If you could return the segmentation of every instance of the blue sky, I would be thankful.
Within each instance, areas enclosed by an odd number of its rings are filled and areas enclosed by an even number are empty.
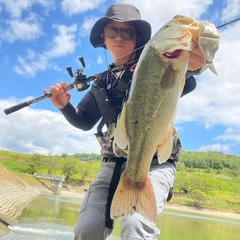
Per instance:
[[[46,99],[9,115],[4,115],[4,109],[16,104],[24,102],[43,95],[43,89],[62,81],[72,84],[72,78],[70,78],[66,70],[66,66],[71,66],[74,71],[81,67],[78,58],[83,55],[87,66],[83,72],[88,76],[106,70],[106,63],[112,63],[111,57],[107,53],[107,60],[103,49],[94,49],[89,42],[89,33],[92,26],[97,19],[103,16],[109,5],[116,2],[128,2],[139,8],[143,19],[151,23],[153,30],[153,34],[176,14],[180,14],[193,17],[200,21],[210,20],[217,26],[240,17],[240,0],[149,0],[141,1],[137,0],[121,1],[87,0],[0,0],[0,55],[0,76],[1,80],[0,97],[0,149],[24,153],[59,154],[65,153],[72,154],[82,152],[94,152],[99,153],[100,149],[94,135],[96,129],[84,132],[73,127],[67,122],[56,108]],[[240,92],[240,21],[220,29],[220,47],[215,57],[214,63],[217,70],[218,77],[208,70],[197,78],[198,85],[195,91],[181,99],[175,124],[180,136],[185,151],[221,151],[225,153],[240,155]],[[85,93],[72,89],[71,94],[71,102],[76,105]]]

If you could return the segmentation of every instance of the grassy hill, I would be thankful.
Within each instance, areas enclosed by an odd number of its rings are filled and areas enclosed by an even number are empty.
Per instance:
[[[174,196],[170,203],[176,203],[191,206],[225,210],[229,210],[240,213],[240,156],[224,154],[220,152],[188,152],[182,151],[181,158],[177,165],[177,172],[176,183],[174,189]],[[56,156],[50,155],[47,156],[34,153],[32,154],[25,154],[0,150],[0,165],[4,166],[8,170],[17,174],[27,182],[31,183],[32,175],[35,172],[45,173],[59,175],[63,175],[67,177],[67,184],[77,186],[88,186],[99,171],[101,166],[101,156],[96,154],[80,154]]]

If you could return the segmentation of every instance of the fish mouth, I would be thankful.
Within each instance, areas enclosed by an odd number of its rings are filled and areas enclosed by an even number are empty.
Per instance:
[[[182,52],[184,50],[180,49],[178,49],[172,52],[167,52],[163,53],[163,57],[164,56],[170,59],[178,58]]]

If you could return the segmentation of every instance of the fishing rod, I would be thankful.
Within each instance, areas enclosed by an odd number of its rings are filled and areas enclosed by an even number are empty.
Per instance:
[[[78,91],[82,91],[88,88],[88,81],[89,83],[92,79],[93,81],[93,76],[88,78],[84,75],[83,74],[83,70],[85,67],[85,63],[83,58],[81,57],[80,56],[79,60],[81,63],[83,67],[84,68],[78,69],[73,75],[72,69],[71,67],[67,67],[66,69],[71,77],[73,78],[74,76],[74,81],[73,83],[66,86],[64,90],[66,91],[70,90],[75,87]],[[50,97],[54,95],[53,93],[50,93],[46,94],[37,98],[18,104],[8,108],[4,109],[5,114],[7,115],[35,103]]]
[[[10,224],[10,223],[7,222],[4,218],[0,217],[0,223],[4,224],[6,227],[12,226]]]
[[[240,18],[236,18],[238,19],[235,19],[226,23],[223,24],[217,27],[218,29],[224,26],[228,25],[232,23],[240,20]]]
[[[97,74],[93,76],[87,77],[83,73],[83,71],[86,66],[83,57],[80,57],[79,60],[82,65],[83,68],[79,69],[73,74],[72,69],[71,67],[67,67],[66,69],[71,77],[75,79],[74,80],[72,84],[68,84],[65,88],[66,89],[63,90],[68,91],[72,89],[76,87],[77,91],[83,91],[87,89],[90,86],[89,83],[94,80],[100,79],[102,75],[106,74],[111,71],[120,70],[124,68],[128,65],[132,63],[133,62],[130,62],[114,68],[115,69],[110,69],[104,72],[100,73]],[[54,95],[53,93],[49,93],[34,99],[12,106],[8,108],[4,109],[4,113],[7,115],[17,111],[21,109],[37,102],[41,101]],[[240,20],[240,18],[238,18],[221,25],[217,27],[218,29],[223,27],[232,23]]]
[[[87,89],[90,85],[89,82],[94,81],[102,78],[102,76],[110,72],[115,71],[119,71],[123,69],[127,66],[131,64],[136,61],[136,60],[126,63],[98,74],[94,75],[95,76],[86,77],[83,73],[84,68],[86,67],[85,62],[83,57],[80,57],[79,60],[82,65],[83,68],[79,69],[77,69],[75,73],[72,72],[72,68],[70,66],[66,68],[70,76],[70,77],[74,78],[74,80],[72,84],[68,84],[63,90],[68,91],[74,88],[78,91],[83,91]],[[21,109],[35,103],[43,100],[50,97],[59,94],[49,93],[36,98],[13,106],[12,106],[8,108],[4,109],[4,114],[8,115]]]

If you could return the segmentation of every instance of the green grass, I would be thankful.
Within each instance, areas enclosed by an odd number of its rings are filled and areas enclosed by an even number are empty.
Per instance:
[[[207,169],[188,168],[184,167],[182,162],[180,162],[181,167],[178,168],[176,182],[174,189],[174,194],[171,203],[175,203],[188,206],[196,206],[206,208],[215,209],[228,210],[240,213],[240,176],[232,173],[229,169],[222,169],[221,173],[215,169]],[[16,153],[7,151],[0,150],[0,166],[4,166],[8,170],[16,173],[26,179],[33,175],[27,174],[23,174],[28,172],[29,168],[28,164],[32,164],[36,162],[33,155],[29,154]],[[86,170],[86,176],[82,182],[82,176],[79,172],[72,175],[69,179],[67,184],[75,186],[89,186],[89,185],[99,171],[101,164],[99,161],[85,161],[88,159],[83,159],[83,162],[81,162],[80,171]],[[48,167],[52,166],[45,164],[51,162],[56,162],[51,173],[57,175],[63,175],[61,166],[68,161],[68,158],[59,156],[44,156],[40,155],[39,159],[35,158],[39,161],[39,165],[37,171],[44,173],[48,173]],[[235,172],[239,171],[237,168]]]
[[[229,210],[236,212],[240,212],[240,187],[238,187],[239,183],[239,177],[230,176],[222,175],[214,173],[206,173],[199,171],[192,172],[188,172],[184,170],[180,170],[182,171],[177,172],[177,182],[175,186],[175,193],[173,198],[170,202],[190,206],[198,206],[198,207],[214,209]],[[182,193],[181,189],[184,181],[184,187],[190,191],[186,194]],[[192,193],[196,193],[196,189],[198,195],[193,195]]]

